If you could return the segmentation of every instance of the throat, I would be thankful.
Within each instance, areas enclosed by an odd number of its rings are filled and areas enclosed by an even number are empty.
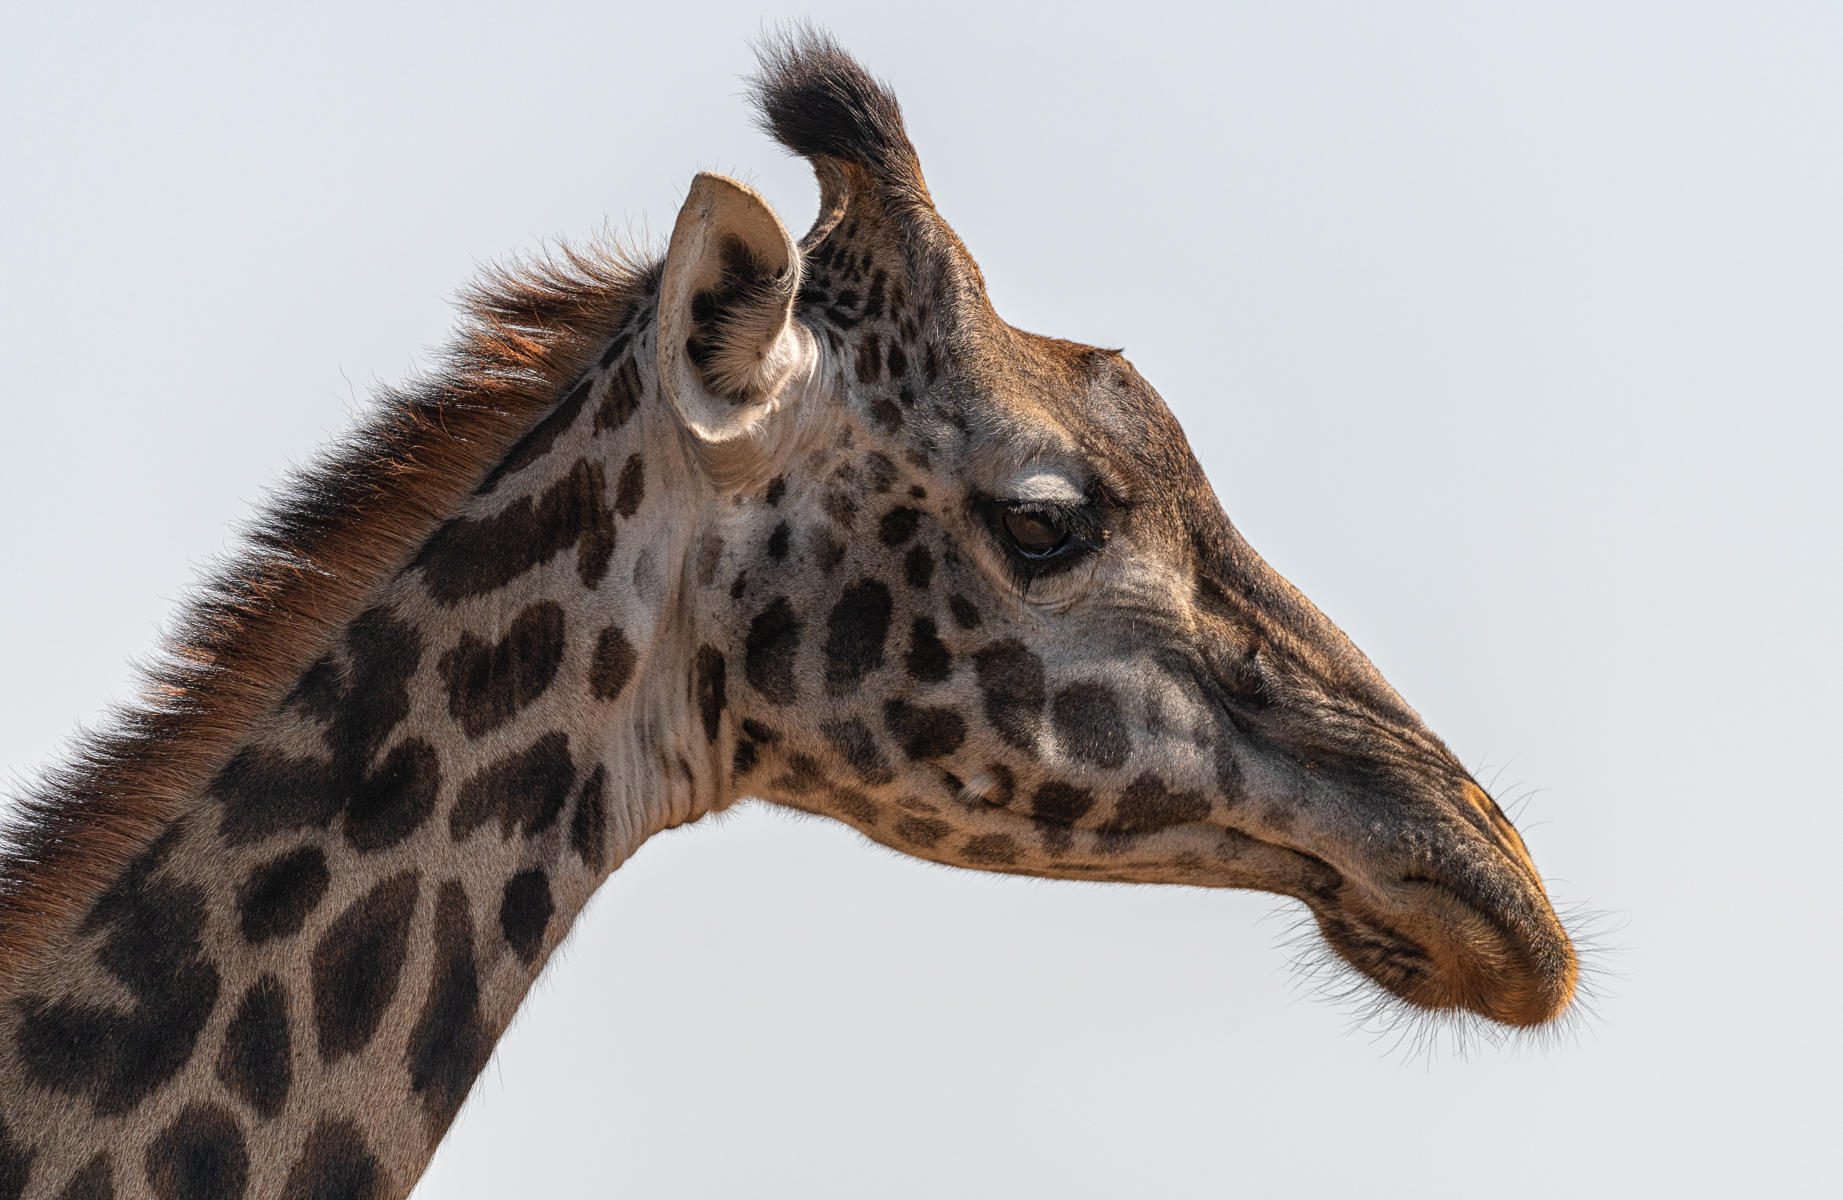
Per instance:
[[[535,977],[597,886],[652,834],[720,807],[727,772],[684,681],[697,669],[676,574],[693,533],[672,519],[670,438],[654,439],[644,337],[583,380],[310,664],[87,908],[0,995],[0,1195],[404,1195],[416,1181]]]

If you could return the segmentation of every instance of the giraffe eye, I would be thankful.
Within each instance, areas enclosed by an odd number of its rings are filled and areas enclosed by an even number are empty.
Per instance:
[[[1003,530],[1020,552],[1033,557],[1051,556],[1068,541],[1069,534],[1050,515],[1013,509],[1007,511],[1002,518]]]
[[[1072,567],[1101,546],[1108,536],[1099,516],[1087,502],[1000,499],[987,497],[974,501],[975,510],[1006,557],[1020,586],[1027,587],[1031,581],[1054,575]]]

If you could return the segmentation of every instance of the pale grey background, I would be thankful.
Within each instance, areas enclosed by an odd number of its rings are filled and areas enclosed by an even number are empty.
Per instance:
[[[983,264],[1001,312],[1023,327],[1125,348],[1184,421],[1230,512],[1257,546],[1350,632],[1462,757],[1529,802],[1522,825],[1559,898],[1611,912],[1614,977],[1599,1019],[1554,1047],[1409,1057],[1350,1034],[1340,1009],[1293,998],[1265,896],[1037,883],[941,870],[876,849],[842,828],[756,810],[659,840],[610,883],[529,1001],[417,1195],[424,1200],[539,1194],[679,1197],[1834,1194],[1840,1163],[1838,666],[1839,384],[1843,312],[1843,6],[1554,3],[1521,5],[826,5],[813,12],[898,89],[938,201]],[[446,297],[482,263],[603,225],[665,231],[696,168],[751,178],[800,232],[816,202],[808,171],[755,132],[737,93],[765,12],[754,5],[233,5],[11,6],[0,43],[0,365],[5,378],[0,762],[28,771],[113,696],[194,573],[283,468],[344,427],[372,384],[411,372],[452,324]]]

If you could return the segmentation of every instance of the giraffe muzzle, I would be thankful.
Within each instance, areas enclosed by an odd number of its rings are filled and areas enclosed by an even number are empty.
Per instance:
[[[1471,1012],[1510,1027],[1535,1027],[1561,1016],[1573,999],[1578,975],[1577,954],[1538,881],[1508,854],[1493,850],[1497,863],[1479,854],[1454,855],[1436,865],[1418,865],[1379,886],[1350,875],[1336,893],[1308,901],[1328,943],[1342,959],[1399,998],[1426,1010]]]

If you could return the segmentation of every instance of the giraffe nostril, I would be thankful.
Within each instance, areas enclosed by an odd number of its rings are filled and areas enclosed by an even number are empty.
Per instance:
[[[1530,882],[1541,888],[1540,878],[1525,844],[1509,818],[1489,795],[1475,783],[1467,782],[1462,790],[1462,796],[1467,807],[1466,816],[1496,851]]]

